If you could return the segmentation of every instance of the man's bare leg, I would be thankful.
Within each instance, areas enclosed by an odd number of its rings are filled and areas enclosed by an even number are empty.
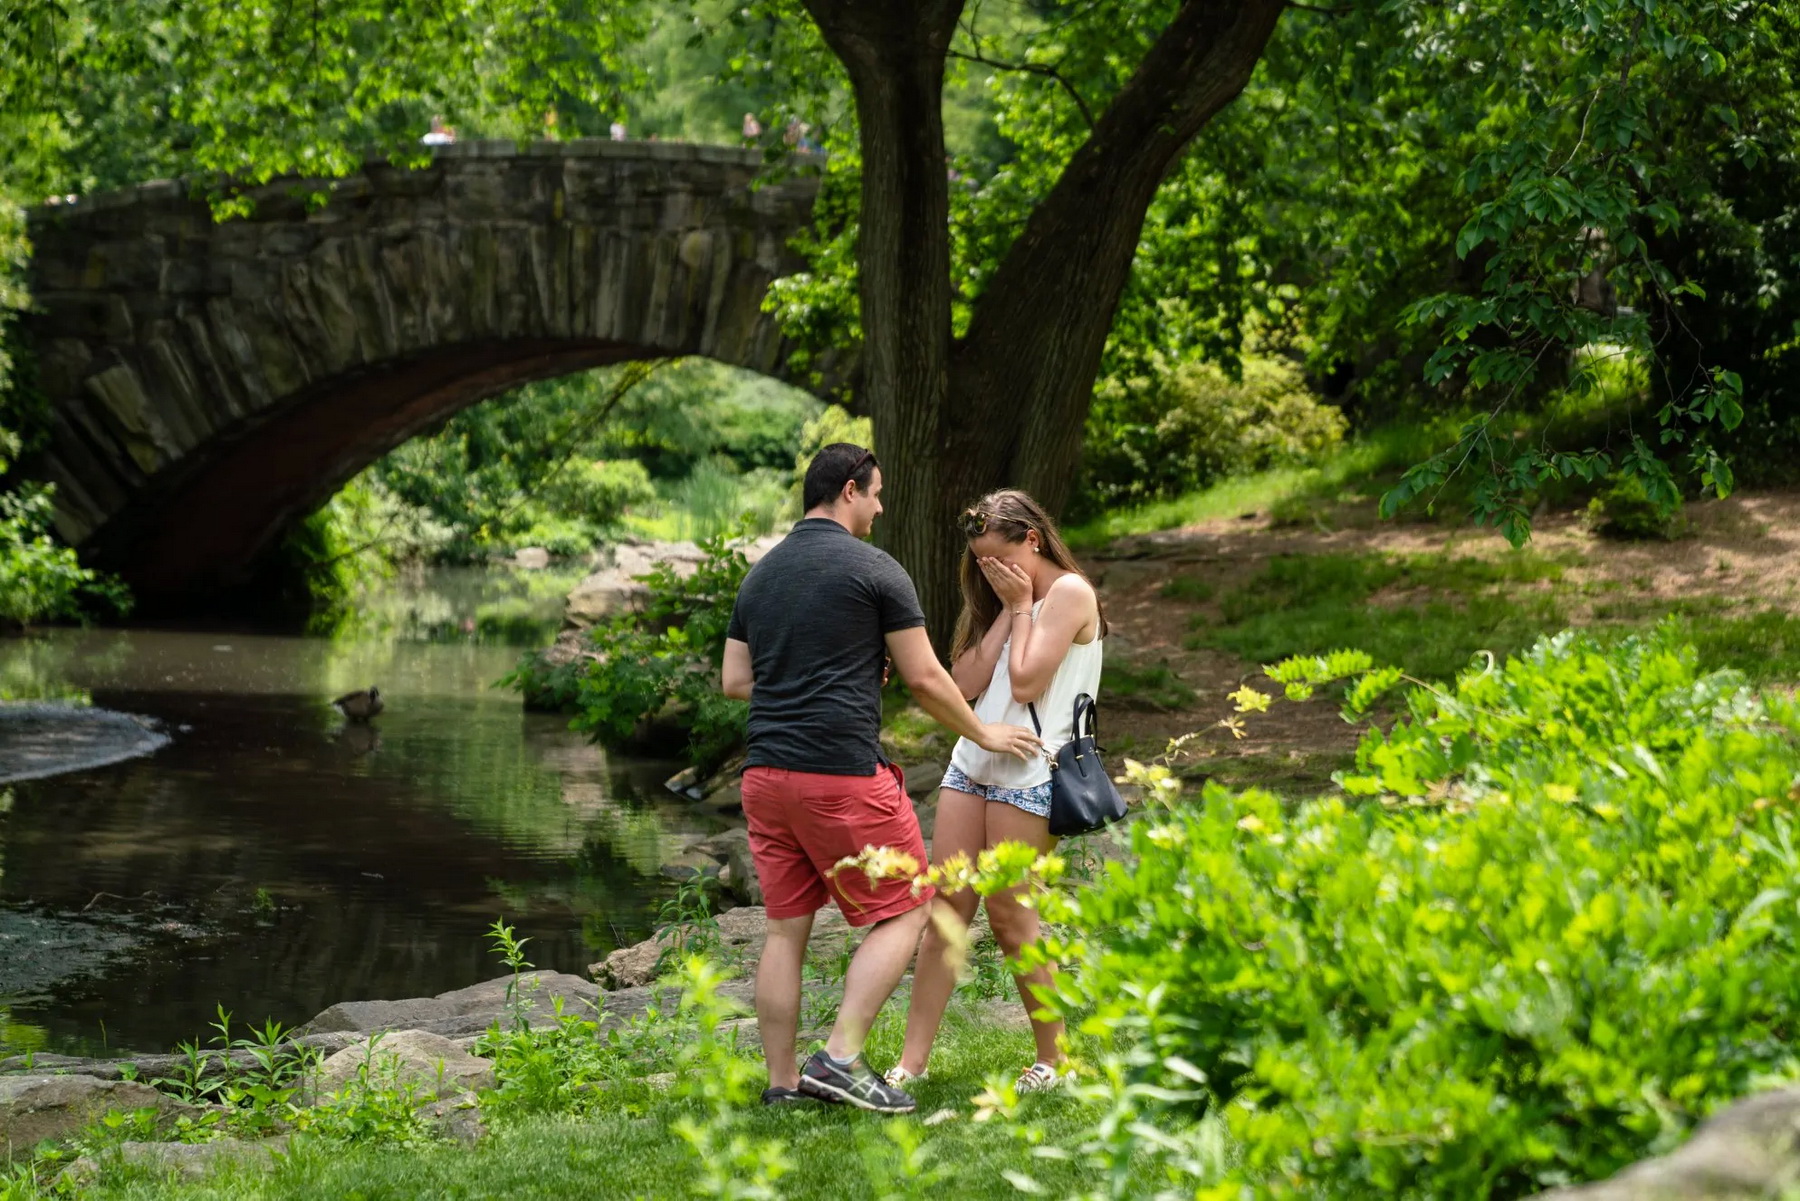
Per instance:
[[[802,968],[815,915],[810,914],[767,921],[765,940],[756,978],[755,998],[759,1029],[772,1088],[797,1088],[796,1042],[802,987]]]
[[[928,914],[928,906],[922,903],[910,911],[878,922],[869,932],[855,954],[846,975],[844,996],[825,1052],[841,1062],[852,1059],[862,1051],[873,1021],[900,981],[916,951]]]

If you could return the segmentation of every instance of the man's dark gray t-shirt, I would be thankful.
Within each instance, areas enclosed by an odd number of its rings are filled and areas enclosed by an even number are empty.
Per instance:
[[[738,595],[726,635],[749,644],[753,680],[746,765],[837,775],[874,775],[880,762],[881,692],[887,634],[926,624],[911,578],[889,555],[857,538],[835,520],[803,519],[749,571]]]

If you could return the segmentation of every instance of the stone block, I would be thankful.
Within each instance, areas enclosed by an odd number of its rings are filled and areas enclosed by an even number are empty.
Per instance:
[[[177,457],[183,449],[147,395],[137,374],[127,365],[117,364],[89,377],[85,386],[101,403],[118,442],[145,474],[152,474],[162,466],[166,457]]]
[[[722,869],[720,862],[709,855],[698,851],[686,851],[674,859],[662,864],[659,873],[668,878],[680,881],[689,880],[699,876],[719,877]]]
[[[747,846],[735,850],[723,866],[720,877],[721,891],[727,896],[743,905],[760,906],[765,903],[765,895],[751,854]]]
[[[947,761],[925,761],[920,763],[903,767],[906,793],[915,799],[922,798],[938,790],[948,766]]]
[[[130,1112],[148,1108],[157,1112],[159,1121],[170,1121],[183,1113],[200,1113],[198,1109],[185,1105],[143,1083],[103,1079],[82,1075],[25,1075],[0,1078],[0,1146],[24,1150],[45,1139],[64,1139],[112,1111]]]
[[[366,1067],[370,1084],[377,1087],[413,1087],[438,1098],[494,1086],[493,1063],[470,1054],[447,1037],[421,1030],[404,1030],[379,1034],[354,1044],[326,1058],[309,1076],[304,1092],[315,1099],[333,1096],[357,1080]]]
[[[465,1145],[472,1145],[485,1137],[487,1130],[479,1108],[478,1096],[473,1092],[465,1092],[455,1096],[434,1101],[425,1106],[420,1112],[444,1137]]]
[[[1701,1124],[1686,1143],[1664,1156],[1644,1160],[1601,1182],[1561,1188],[1537,1195],[1544,1201],[1658,1201],[1745,1201],[1789,1195],[1800,1179],[1800,1087],[1790,1087],[1753,1095],[1720,1110]]]
[[[299,1029],[302,1034],[313,1034],[343,1031],[366,1032],[415,1027],[419,1024],[456,1016],[459,1011],[448,1003],[434,998],[415,998],[402,1000],[380,1000],[341,1002],[329,1007]]]
[[[552,971],[522,972],[519,977],[521,991],[539,1007],[547,1011],[552,1008],[554,999],[562,998],[566,1012],[584,1012],[598,1000],[600,989],[593,983],[574,975]],[[514,976],[508,975],[438,995],[435,1000],[449,1006],[454,1014],[499,1014],[504,1010],[508,986],[513,984]]]

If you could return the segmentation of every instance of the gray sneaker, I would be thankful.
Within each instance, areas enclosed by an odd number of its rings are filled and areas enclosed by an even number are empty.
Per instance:
[[[800,1092],[827,1102],[843,1103],[874,1112],[889,1114],[912,1113],[917,1104],[910,1095],[887,1084],[871,1070],[859,1054],[847,1067],[841,1067],[820,1050],[814,1053],[802,1067],[798,1084]]]

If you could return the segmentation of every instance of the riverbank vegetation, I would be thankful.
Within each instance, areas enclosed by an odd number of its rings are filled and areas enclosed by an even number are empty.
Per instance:
[[[1018,1101],[1007,1087],[1025,1036],[959,1004],[913,1118],[887,1123],[844,1111],[758,1108],[755,1047],[729,1033],[734,1015],[715,969],[698,960],[674,968],[682,1006],[603,1037],[587,1014],[568,1013],[554,1029],[496,1026],[474,1049],[492,1056],[498,1078],[476,1101],[491,1134],[467,1150],[416,1121],[405,1090],[366,1075],[317,1110],[282,1110],[264,1131],[224,1122],[185,1129],[189,1139],[297,1128],[289,1154],[271,1168],[188,1183],[110,1159],[105,1145],[151,1129],[133,1120],[106,1122],[85,1137],[100,1196],[431,1196],[444,1190],[556,1192],[555,1181],[623,1195],[933,1195],[952,1174],[967,1195],[1224,1196],[1521,1196],[1571,1180],[1595,1179],[1675,1142],[1721,1104],[1792,1074],[1783,1031],[1795,1020],[1792,789],[1800,773],[1800,711],[1783,692],[1756,693],[1734,672],[1708,672],[1671,626],[1611,643],[1565,633],[1504,659],[1480,659],[1444,685],[1424,684],[1356,652],[1296,658],[1272,668],[1272,691],[1233,698],[1250,728],[1281,707],[1341,706],[1353,721],[1397,688],[1400,716],[1371,724],[1333,792],[1316,798],[1184,785],[1171,761],[1128,765],[1144,808],[1123,834],[1125,859],[1064,880],[1057,862],[1033,867],[1051,936],[1039,952],[1066,963],[1052,1004],[1069,1018],[1080,1083],[1061,1094]],[[69,1158],[47,1155],[15,1171],[12,1197],[27,1197]],[[898,1048],[900,1013],[892,1009],[877,1027],[871,1053],[885,1063]],[[1031,863],[989,864],[981,887],[998,887]]]

